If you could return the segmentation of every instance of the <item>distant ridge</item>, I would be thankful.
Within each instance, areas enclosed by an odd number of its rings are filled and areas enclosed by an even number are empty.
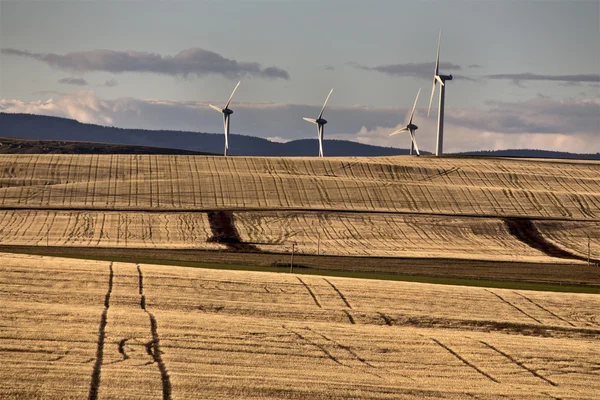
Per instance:
[[[85,153],[105,153],[110,152],[136,154],[148,153],[153,154],[190,154],[185,152],[219,154],[223,151],[223,134],[219,134],[183,131],[128,129],[87,124],[66,118],[27,114],[0,113],[0,136],[21,139],[70,142],[94,142],[94,146],[71,145],[68,152]],[[284,143],[274,142],[259,137],[231,134],[229,154],[234,155],[259,156],[316,156],[318,147],[317,139],[301,139]],[[388,156],[409,154],[407,149],[377,146],[342,140],[325,140],[325,156]],[[498,150],[457,153],[461,155],[519,157],[532,157],[600,160],[600,154],[579,154],[540,150]],[[109,148],[98,148],[99,142],[115,145],[125,145],[144,146],[137,149],[126,150],[118,146]],[[42,148],[38,151],[29,149],[29,152],[48,152]],[[421,154],[431,154],[423,150]],[[55,152],[59,151],[53,146]]]

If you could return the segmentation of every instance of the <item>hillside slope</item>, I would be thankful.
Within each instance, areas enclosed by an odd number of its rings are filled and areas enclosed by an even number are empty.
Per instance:
[[[294,242],[302,254],[433,258],[544,262],[585,262],[588,252],[588,236],[594,258],[600,251],[600,162],[581,163],[473,158],[396,157],[384,158],[231,158],[198,156],[112,155],[7,155],[0,158],[0,244],[17,245],[192,249],[286,253]]]

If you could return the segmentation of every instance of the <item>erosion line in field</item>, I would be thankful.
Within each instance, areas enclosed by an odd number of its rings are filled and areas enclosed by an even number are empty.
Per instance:
[[[356,323],[352,315],[349,311],[345,310],[343,310],[347,316],[351,324],[355,324]]]
[[[347,307],[352,309],[352,307],[345,296],[344,295],[336,286],[327,279],[323,278],[337,293],[344,302],[345,303]]]
[[[495,383],[499,383],[499,381],[494,378],[490,375],[480,369],[475,365],[471,363],[465,359],[456,352],[450,348],[434,338],[430,339],[450,353],[466,365],[477,371],[479,373]]]
[[[527,371],[536,377],[554,386],[558,386],[558,384],[541,375],[536,371],[526,366],[521,362],[516,359],[510,355],[487,343],[483,341],[479,342],[498,353],[511,361],[523,369]]]
[[[486,291],[492,294],[498,298],[502,301],[515,309],[521,313],[532,319],[537,322],[537,323],[542,324],[539,320],[524,311],[520,308],[506,300],[504,298],[497,294],[487,289],[483,289]]]
[[[517,292],[512,292],[520,296],[531,303],[555,317],[560,320],[574,327],[575,327],[575,324],[574,324],[542,306],[539,304],[533,301],[527,297]]]
[[[381,316],[384,321],[386,325],[391,326],[393,325],[393,322],[391,318],[385,314],[380,312],[377,312],[377,314]]]
[[[100,321],[97,345],[96,360],[93,369],[91,379],[88,400],[97,400],[101,381],[101,369],[103,361],[103,352],[105,339],[106,335],[107,315],[110,303],[110,297],[113,286],[113,264],[112,261],[109,265],[109,279],[107,292],[105,296],[104,307]]]
[[[313,299],[316,305],[320,308],[322,308],[322,306],[319,301],[315,294],[309,286],[299,277],[296,278],[302,283],[309,293]]]
[[[329,359],[340,365],[345,366],[344,364],[343,364],[336,358],[323,346],[317,343],[310,340],[304,336],[299,333],[292,330],[284,326],[284,328],[295,335],[300,339],[316,347],[326,354]]]
[[[153,360],[158,366],[159,371],[161,375],[162,385],[163,400],[171,400],[172,387],[171,386],[170,377],[162,356],[163,353],[160,347],[160,339],[158,333],[158,326],[157,321],[153,313],[146,308],[145,300],[145,296],[143,293],[143,273],[138,263],[137,268],[138,272],[139,292],[141,296],[141,307],[149,316],[152,339],[153,340],[146,345],[146,351],[152,356]]]

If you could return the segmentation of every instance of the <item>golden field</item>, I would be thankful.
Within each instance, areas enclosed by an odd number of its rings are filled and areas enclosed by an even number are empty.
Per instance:
[[[228,399],[232,398],[263,399],[387,399],[410,398],[451,399],[475,398],[484,399],[597,399],[600,392],[600,297],[596,295],[479,288],[261,272],[227,271],[79,260],[23,255],[0,254],[0,399],[79,399],[83,398],[116,399]]]
[[[298,253],[342,256],[442,258],[549,263],[583,263],[587,257],[589,236],[591,254],[600,259],[600,162],[466,158],[401,157],[347,158],[286,158],[126,155],[5,155],[0,158],[0,245],[58,246],[221,250],[231,248],[219,238],[233,234],[235,241],[251,244],[254,251],[286,253],[295,241]],[[515,236],[514,229],[523,231],[526,238]]]

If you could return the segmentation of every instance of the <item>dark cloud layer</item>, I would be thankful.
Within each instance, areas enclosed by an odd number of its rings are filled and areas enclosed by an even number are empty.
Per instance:
[[[25,57],[35,59],[57,68],[81,73],[93,71],[103,71],[112,73],[135,72],[153,73],[185,77],[194,76],[203,76],[211,74],[219,74],[229,78],[236,79],[245,76],[249,76],[276,79],[289,79],[288,72],[277,67],[269,67],[263,68],[258,62],[240,62],[226,58],[215,52],[199,48],[192,48],[184,50],[173,56],[165,56],[155,53],[132,51],[95,50],[89,51],[71,52],[63,55],[51,53],[35,53],[16,49],[6,48],[1,50],[2,54]]]
[[[554,81],[578,83],[583,83],[587,82],[592,83],[596,83],[600,82],[600,74],[585,74],[563,75],[549,75],[529,73],[516,73],[514,74],[499,74],[487,75],[486,78],[491,79],[503,79],[512,80],[516,82],[525,81]]]
[[[371,67],[352,62],[349,63],[349,65],[361,70],[380,72],[391,76],[406,77],[415,77],[425,79],[432,79],[435,64],[434,62],[416,63],[394,64],[382,65]],[[441,73],[450,73],[450,72],[462,70],[462,66],[449,62],[440,62],[439,67]],[[475,79],[460,75],[453,74],[453,76],[460,79],[471,80]]]
[[[115,78],[107,80],[102,84],[98,86],[105,87],[109,88],[114,87],[118,85],[118,82]]]
[[[88,83],[85,79],[81,78],[78,78],[66,77],[59,80],[58,79],[58,83],[71,85],[86,86],[88,85]]]

